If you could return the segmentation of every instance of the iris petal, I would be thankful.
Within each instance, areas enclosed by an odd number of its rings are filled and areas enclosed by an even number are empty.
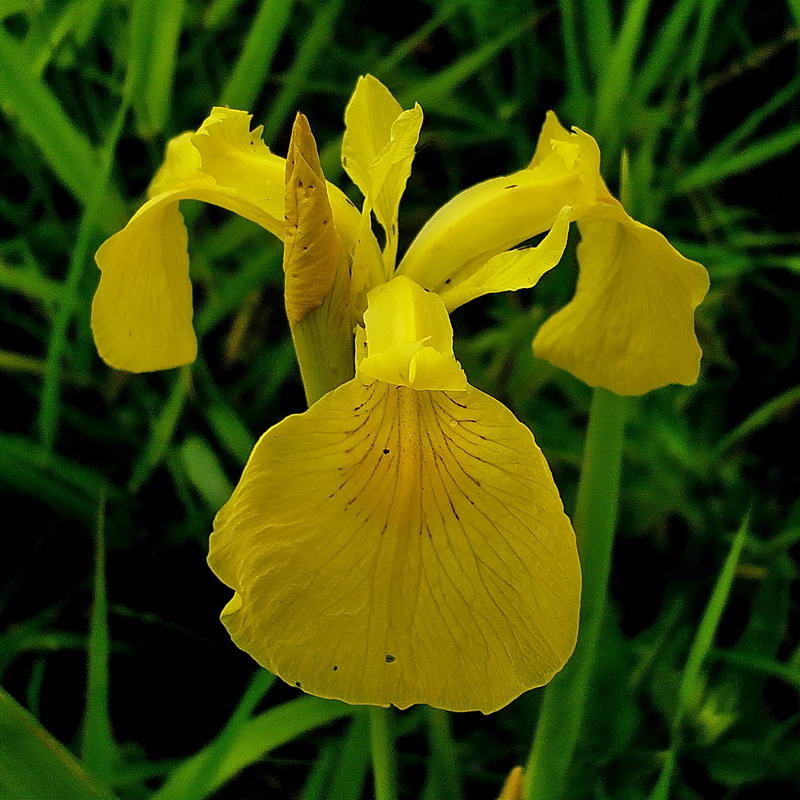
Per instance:
[[[284,232],[284,182],[285,160],[271,153],[260,139],[261,128],[250,130],[251,116],[242,111],[216,108],[195,134],[182,134],[168,145],[166,159],[151,185],[148,200],[125,227],[102,245],[95,256],[102,275],[92,307],[92,326],[99,353],[112,367],[137,372],[156,370],[188,363],[195,358],[196,346],[192,329],[191,289],[188,278],[187,236],[177,205],[181,199],[194,199],[218,205],[253,221],[282,239]],[[335,223],[347,252],[354,247],[358,229],[359,213],[338,189],[328,185]]]
[[[707,272],[701,265],[684,257],[657,231],[634,220],[617,205],[606,207],[578,224],[583,239],[577,248],[580,271],[576,293],[572,301],[543,324],[533,342],[534,352],[593,386],[601,386],[622,395],[637,395],[670,383],[692,384],[697,380],[701,353],[694,329],[694,310],[704,298],[709,285]]]
[[[217,516],[209,557],[210,568],[236,593],[221,616],[234,641],[266,668],[311,694],[357,703],[405,707],[418,702],[452,710],[495,711],[529,688],[546,683],[571,654],[576,637],[580,580],[574,536],[549,470],[530,432],[499,402],[471,387],[462,392],[420,391],[376,381],[366,385],[356,379],[327,394],[305,413],[287,418],[265,434],[255,448],[235,492]]]

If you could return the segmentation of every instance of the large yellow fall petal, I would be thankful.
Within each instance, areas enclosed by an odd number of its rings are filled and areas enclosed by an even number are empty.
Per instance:
[[[701,265],[684,257],[657,231],[634,220],[619,206],[602,205],[579,223],[582,240],[578,247],[580,271],[576,293],[572,301],[543,324],[534,341],[534,352],[593,386],[601,386],[622,395],[637,395],[671,383],[692,384],[697,380],[701,351],[694,332],[694,310],[704,298],[709,285],[707,272]]]
[[[102,275],[92,307],[92,326],[98,350],[105,361],[115,368],[138,372],[162,369],[190,362],[195,357],[196,346],[191,325],[191,289],[188,279],[187,235],[177,204],[181,199],[194,199],[216,204],[255,222],[282,239],[284,231],[284,159],[271,153],[261,140],[261,127],[250,131],[250,115],[243,111],[215,108],[197,132],[179,135],[168,146],[165,162],[154,177],[147,200],[124,229],[105,241],[95,256]],[[347,248],[354,246],[360,217],[356,209],[337,188],[329,186],[334,220]],[[173,294],[162,296],[161,291],[169,291]]]
[[[266,668],[309,693],[360,704],[408,706],[419,702],[451,710],[496,711],[527,689],[544,684],[562,667],[576,643],[580,579],[574,536],[545,461],[528,430],[499,402],[471,387],[461,393],[417,391],[376,381],[367,385],[356,379],[325,395],[305,413],[286,418],[260,439],[232,496],[216,517],[208,561],[213,571],[236,592],[221,617],[235,643]]]

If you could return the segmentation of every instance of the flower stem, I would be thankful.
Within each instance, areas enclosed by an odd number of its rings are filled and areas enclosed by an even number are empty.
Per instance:
[[[379,707],[370,707],[369,711],[371,747],[374,782],[374,794],[375,800],[397,800],[397,792],[395,762],[391,710]]]
[[[587,695],[604,615],[617,511],[624,432],[626,399],[606,390],[597,388],[592,400],[574,520],[583,573],[583,584],[579,638],[573,657],[546,689],[525,774],[524,800],[557,800],[562,795],[582,725]]]

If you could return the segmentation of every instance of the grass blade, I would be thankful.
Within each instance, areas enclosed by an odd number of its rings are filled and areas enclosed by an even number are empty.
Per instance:
[[[100,158],[85,135],[74,125],[46,84],[27,69],[28,62],[19,44],[5,30],[0,30],[0,103],[5,113],[11,113],[40,149],[50,169],[80,202],[86,206],[94,196],[96,183],[86,177],[96,174],[102,166]],[[111,190],[104,214],[112,219],[121,217],[123,205],[120,197]]]
[[[257,761],[270,751],[296,738],[313,729],[353,713],[353,708],[341,703],[308,696],[303,696],[266,711],[247,721],[232,739],[225,755],[216,762],[214,772],[209,778],[206,792],[201,797],[206,797],[244,768]],[[153,794],[151,800],[185,800],[187,791],[193,784],[199,772],[203,770],[215,743],[213,743],[186,760],[169,778],[162,788]]]
[[[214,451],[205,440],[198,436],[190,436],[182,444],[179,449],[179,456],[183,467],[189,480],[211,509],[217,509],[227,500],[232,491],[232,487]]]
[[[212,791],[211,785],[217,765],[223,760],[254,711],[276,680],[275,676],[260,668],[255,674],[228,722],[219,735],[206,750],[206,755],[186,787],[181,800],[199,800]]]
[[[184,0],[138,0],[133,7],[130,23],[130,37],[131,59],[136,62],[137,68],[129,72],[126,88],[136,110],[139,125],[146,136],[162,132],[166,127],[173,90],[178,42],[182,28],[184,9]]]
[[[783,393],[765,403],[721,439],[714,451],[712,458],[715,460],[735,445],[747,437],[770,424],[775,417],[787,411],[793,406],[800,403],[800,385]]]
[[[677,757],[680,746],[682,723],[703,664],[710,650],[732,586],[738,561],[746,539],[749,526],[749,513],[742,522],[736,534],[712,592],[690,649],[679,688],[677,705],[671,727],[671,742],[665,763],[655,788],[650,796],[650,800],[668,800],[671,783],[677,762]]]
[[[76,309],[81,279],[90,257],[90,251],[95,231],[102,217],[107,211],[105,202],[113,158],[127,115],[128,105],[124,102],[114,121],[104,151],[100,167],[93,180],[89,182],[91,189],[79,226],[76,241],[71,254],[64,290],[48,343],[47,356],[47,367],[44,378],[37,421],[42,443],[47,448],[53,448],[58,426],[62,359],[66,348],[69,327]]]
[[[289,115],[302,91],[315,64],[319,63],[323,49],[332,42],[337,19],[344,5],[343,0],[330,0],[315,14],[312,22],[301,42],[291,67],[285,76],[282,87],[271,107],[264,125],[263,139],[268,145],[272,143]]]
[[[251,109],[266,80],[275,53],[281,41],[288,23],[293,0],[263,0],[253,20],[239,57],[222,92],[220,104],[242,109]]]
[[[369,765],[370,752],[369,725],[369,718],[364,708],[359,713],[355,714],[342,744],[341,750],[331,780],[328,796],[337,800],[359,800],[363,795],[363,789]]]
[[[87,653],[87,696],[84,714],[81,747],[81,758],[88,771],[96,775],[104,776],[110,773],[111,767],[119,760],[110,720],[109,705],[109,664],[110,642],[108,623],[108,607],[105,578],[105,497],[103,493],[98,512],[95,541],[94,598],[91,613]]]
[[[191,373],[189,367],[182,367],[175,378],[170,395],[152,425],[150,437],[135,466],[128,487],[130,491],[135,492],[142,486],[165,455],[172,440],[191,385]]]
[[[650,5],[650,0],[633,0],[627,5],[625,16],[621,28],[610,55],[606,60],[605,69],[598,83],[595,125],[595,134],[598,139],[608,139],[614,129],[619,132],[619,127],[613,123],[618,122],[618,111],[622,103],[626,102],[630,88],[633,65],[641,40],[646,18]]]
[[[57,798],[67,800],[114,800],[114,795],[109,789],[86,772],[69,752],[40,725],[36,719],[13,699],[10,695],[0,688],[0,794],[5,798],[32,800],[53,800]]]
[[[679,193],[692,191],[715,183],[723,179],[752,169],[785,153],[800,144],[800,124],[794,124],[777,133],[767,136],[733,154],[725,154],[714,160],[706,159],[685,174],[675,185],[675,191]]]

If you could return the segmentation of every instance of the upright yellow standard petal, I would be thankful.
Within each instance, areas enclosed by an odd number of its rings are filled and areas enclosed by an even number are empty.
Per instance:
[[[671,383],[692,384],[697,380],[701,351],[694,332],[694,310],[704,298],[709,284],[707,272],[701,265],[684,257],[673,248],[661,233],[634,220],[618,205],[604,205],[579,223],[582,240],[577,249],[580,271],[576,293],[572,301],[543,324],[534,341],[534,352],[593,386],[601,386],[623,395],[637,395]]]
[[[115,368],[138,372],[167,368],[190,362],[195,357],[196,345],[191,325],[192,311],[188,271],[187,236],[177,204],[181,199],[194,199],[216,204],[253,221],[282,239],[284,231],[284,159],[272,154],[261,140],[261,127],[250,131],[250,116],[246,112],[216,108],[195,133],[181,134],[168,145],[165,162],[150,185],[149,198],[123,230],[106,240],[95,256],[102,275],[92,308],[92,326],[98,351],[105,361]],[[347,248],[354,246],[359,224],[359,213],[339,190],[330,189],[334,219]]]
[[[471,387],[462,392],[422,391],[375,381],[367,385],[355,379],[323,397],[305,413],[289,417],[268,431],[257,444],[233,495],[217,516],[209,554],[209,566],[235,593],[221,616],[234,641],[266,668],[309,693],[360,704],[408,706],[419,702],[455,711],[499,709],[527,689],[544,684],[564,665],[576,642],[580,579],[574,536],[545,461],[528,430],[499,402]]]
[[[360,77],[345,111],[345,131],[342,143],[342,165],[352,180],[365,196],[370,193],[370,168],[379,154],[390,140],[392,126],[403,110],[391,93],[382,83],[371,75],[367,74]]]
[[[423,289],[407,278],[400,276],[387,283],[376,287],[369,293],[369,306],[364,315],[366,335],[366,356],[358,363],[358,372],[362,376],[416,389],[459,391],[467,388],[466,378],[453,353],[453,331],[446,308],[440,297]]]
[[[422,109],[417,105],[405,112],[384,85],[370,75],[360,77],[345,113],[346,129],[342,146],[342,163],[349,175],[365,196],[365,210],[374,212],[386,235],[384,254],[387,278],[393,274],[398,244],[398,208],[409,177],[423,118]]]

